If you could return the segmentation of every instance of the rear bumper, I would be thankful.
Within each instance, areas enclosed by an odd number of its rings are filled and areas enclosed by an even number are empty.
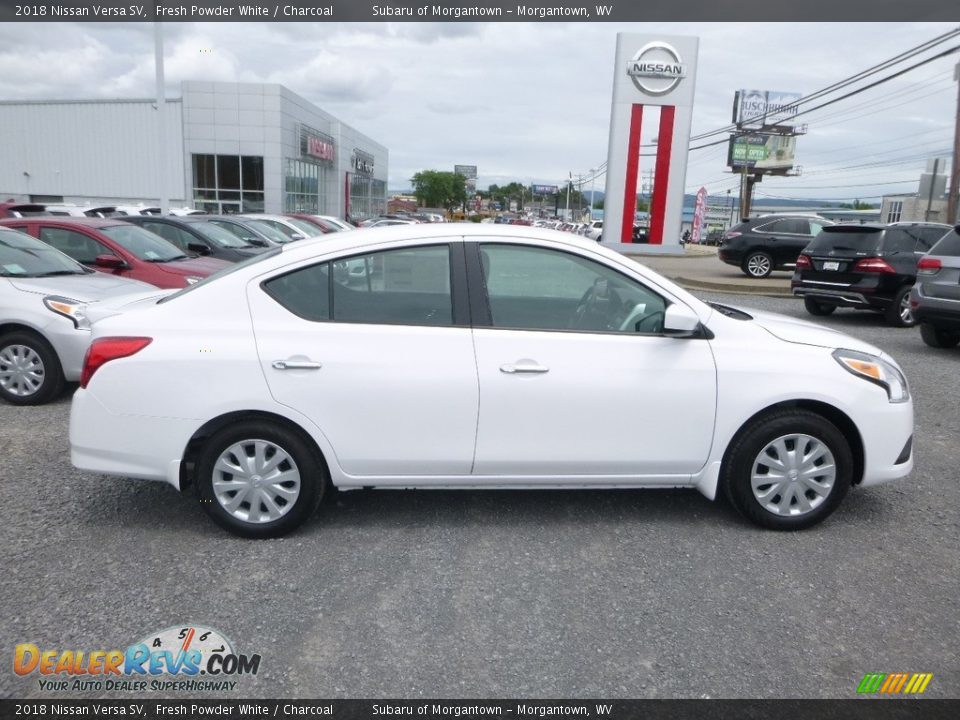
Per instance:
[[[863,282],[851,283],[835,282],[798,277],[799,273],[795,273],[791,282],[791,290],[794,295],[800,297],[813,297],[837,306],[870,309],[885,309],[892,304],[893,298],[899,288],[888,287],[877,278],[865,278]]]
[[[917,283],[911,291],[911,311],[918,322],[925,322],[947,330],[960,330],[960,301],[941,298],[934,298],[924,294],[922,283]]]

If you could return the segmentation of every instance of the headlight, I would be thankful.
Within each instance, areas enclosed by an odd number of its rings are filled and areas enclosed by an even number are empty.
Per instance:
[[[192,285],[198,283],[202,278],[195,276],[187,276],[186,275],[185,280],[188,285]]]
[[[910,397],[906,379],[899,369],[892,364],[879,357],[856,351],[844,349],[837,349],[832,354],[836,361],[849,372],[855,375],[884,388],[891,403],[899,403],[906,402]]]
[[[68,318],[72,321],[77,329],[90,330],[90,322],[85,314],[86,304],[78,301],[63,297],[57,296],[46,296],[43,301],[45,306],[53,312]]]

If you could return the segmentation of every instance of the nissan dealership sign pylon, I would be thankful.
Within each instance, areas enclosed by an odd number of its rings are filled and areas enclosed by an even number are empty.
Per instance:
[[[653,186],[650,206],[649,249],[679,249],[685,178],[692,114],[699,39],[694,37],[668,36],[619,33],[617,39],[604,205],[604,225],[602,244],[621,249],[641,249],[632,244],[638,180],[643,171],[653,170]],[[644,108],[659,107],[659,132],[645,139],[641,137]],[[655,137],[657,145],[641,155],[642,145],[651,146]],[[651,160],[650,166],[643,167],[644,160]]]

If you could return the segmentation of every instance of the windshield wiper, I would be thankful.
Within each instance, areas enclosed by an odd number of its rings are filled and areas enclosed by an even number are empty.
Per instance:
[[[82,275],[87,273],[83,271],[73,270],[57,270],[40,273],[35,273],[28,276],[31,277],[48,277],[68,275]]]
[[[177,260],[186,259],[189,257],[184,254],[173,256],[174,257],[165,258],[145,259],[146,262],[155,263],[166,263]]]

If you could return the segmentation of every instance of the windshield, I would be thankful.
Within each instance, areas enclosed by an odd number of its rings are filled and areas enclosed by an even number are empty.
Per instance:
[[[59,275],[84,275],[90,272],[75,261],[54,248],[25,234],[14,230],[0,229],[0,277],[39,277]]]
[[[835,226],[826,228],[817,235],[804,251],[809,254],[832,251],[873,254],[877,252],[883,232],[882,228],[869,228],[858,226]]]
[[[287,218],[287,222],[293,225],[308,237],[318,236],[322,234],[322,230],[308,222],[297,218]]]
[[[126,250],[138,258],[148,262],[167,262],[187,257],[177,247],[159,236],[138,226],[126,224],[99,228],[100,232],[119,244]]]
[[[270,222],[256,219],[248,219],[244,223],[254,228],[264,236],[277,243],[287,243],[292,239],[288,234],[274,227]],[[289,233],[292,233],[292,229],[286,228]]]
[[[245,248],[250,246],[234,233],[224,228],[209,221],[190,223],[191,227],[204,237],[220,247],[231,248]]]

